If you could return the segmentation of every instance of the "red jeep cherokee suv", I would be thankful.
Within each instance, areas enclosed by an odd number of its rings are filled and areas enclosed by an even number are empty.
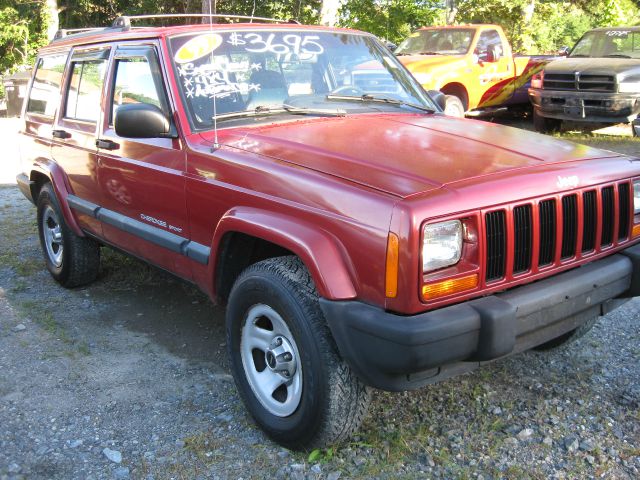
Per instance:
[[[212,300],[226,305],[227,345],[238,390],[256,422],[276,441],[293,448],[320,446],[347,438],[363,420],[372,387],[393,391],[411,389],[471,370],[488,361],[531,348],[556,346],[586,331],[597,319],[640,291],[640,160],[502,126],[442,115],[442,95],[426,93],[401,64],[371,35],[356,31],[282,23],[131,27],[129,18],[119,18],[112,27],[62,36],[40,51],[24,110],[20,139],[24,172],[17,178],[21,191],[37,205],[38,227],[47,267],[58,283],[70,288],[91,282],[98,274],[101,245],[112,245],[198,285]]]

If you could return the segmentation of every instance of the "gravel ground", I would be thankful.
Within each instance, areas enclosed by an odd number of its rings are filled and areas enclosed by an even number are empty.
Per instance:
[[[62,290],[46,272],[38,244],[34,209],[13,186],[0,187],[0,479],[255,478],[534,478],[640,478],[640,300],[634,300],[600,320],[591,333],[569,346],[548,353],[528,353],[489,365],[480,371],[416,391],[400,394],[376,393],[368,419],[350,444],[308,453],[289,452],[269,441],[254,424],[239,401],[225,354],[223,313],[194,288],[162,272],[105,248],[99,280],[88,288]]]

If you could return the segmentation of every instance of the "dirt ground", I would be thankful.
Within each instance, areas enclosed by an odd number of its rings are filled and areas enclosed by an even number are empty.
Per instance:
[[[368,419],[351,443],[309,454],[286,451],[266,438],[245,412],[232,381],[225,352],[224,313],[195,288],[145,264],[105,248],[99,279],[93,285],[73,290],[61,289],[45,271],[37,236],[34,207],[14,187],[16,160],[7,152],[0,161],[0,239],[0,479],[59,479],[326,478],[596,478],[640,478],[640,301],[635,300],[600,320],[592,333],[568,347],[544,354],[528,353],[498,362],[470,375],[416,391],[400,394],[376,393]],[[640,152],[638,139],[583,137],[579,140],[631,154]],[[15,146],[14,123],[0,121],[4,145]]]

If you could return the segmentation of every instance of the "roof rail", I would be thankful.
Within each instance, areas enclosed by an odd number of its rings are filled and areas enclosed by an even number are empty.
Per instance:
[[[69,35],[88,32],[91,31],[103,30],[105,27],[97,27],[93,28],[87,28],[65,29],[61,29],[57,30],[54,36],[53,40],[58,40],[63,38]]]
[[[112,28],[120,28],[123,30],[127,30],[131,28],[131,22],[140,20],[153,19],[178,18],[193,18],[212,19],[235,20],[248,20],[250,24],[255,21],[260,22],[289,23],[300,23],[294,20],[287,20],[261,17],[237,15],[217,14],[157,14],[153,15],[144,15],[122,16],[116,18],[112,24]]]

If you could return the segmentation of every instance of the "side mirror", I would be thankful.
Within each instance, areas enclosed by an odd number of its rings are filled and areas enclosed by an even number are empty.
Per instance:
[[[490,45],[488,48],[486,57],[486,61],[489,63],[493,63],[498,61],[501,57],[501,47],[498,45]]]
[[[568,55],[570,51],[570,47],[566,46],[563,46],[558,50],[557,54],[560,56],[568,56]]]
[[[442,111],[444,111],[446,106],[446,96],[441,91],[437,90],[430,90],[427,92],[430,97]]]
[[[121,137],[136,138],[161,138],[172,137],[171,124],[169,120],[163,112],[155,105],[144,103],[136,103],[118,106],[115,112],[114,125],[116,134]]]

